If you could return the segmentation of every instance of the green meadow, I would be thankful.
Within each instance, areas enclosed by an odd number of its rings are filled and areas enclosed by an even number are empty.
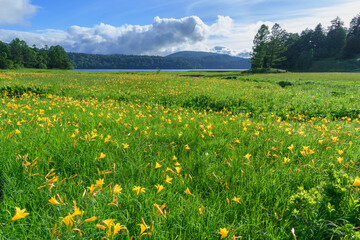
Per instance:
[[[360,171],[360,73],[307,73],[251,74],[236,72],[146,72],[94,72],[22,70],[20,71],[0,71],[0,239],[353,239],[360,238]],[[179,76],[184,74],[201,76]]]

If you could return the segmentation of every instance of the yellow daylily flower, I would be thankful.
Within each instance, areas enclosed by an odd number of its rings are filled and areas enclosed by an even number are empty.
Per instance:
[[[283,164],[285,164],[289,162],[291,160],[289,158],[285,157],[284,156],[284,160]]]
[[[133,191],[135,191],[137,194],[138,196],[141,192],[145,193],[145,188],[143,188],[140,186],[134,186]]]
[[[167,214],[166,210],[163,209],[166,207],[166,203],[161,206],[157,205],[159,204],[154,203],[153,205],[157,210],[158,211],[156,215],[158,217],[162,215],[165,219],[166,218],[166,214]]]
[[[104,230],[106,229],[106,227],[100,224],[96,224],[95,227],[99,229]]]
[[[93,183],[90,187],[86,187],[90,190],[90,194],[92,194],[97,187],[98,186],[94,186]]]
[[[116,219],[107,219],[102,221],[104,222],[102,223],[106,223],[104,224],[109,228],[110,228],[115,220]]]
[[[248,155],[247,153],[244,157],[249,160],[252,155],[248,153]]]
[[[114,199],[113,200],[111,203],[107,204],[109,207],[111,205],[118,206],[118,200],[116,198]]]
[[[287,148],[292,152],[293,152],[294,145],[292,144]]]
[[[84,220],[83,222],[91,222],[96,220],[98,218],[94,216],[90,218]]]
[[[198,209],[200,214],[202,215],[203,213],[203,208],[204,210],[203,205],[201,202],[201,207]]]
[[[164,181],[171,184],[171,182],[173,178],[172,178],[167,175],[166,174],[166,179]]]
[[[98,156],[98,160],[101,159],[105,158],[107,156],[102,152],[101,151],[99,158]]]
[[[164,186],[159,184],[154,186],[157,188],[157,194],[164,189]]]
[[[26,209],[21,209],[23,210],[19,209],[21,208],[15,207],[16,211],[16,213],[12,219],[10,220],[12,221],[24,218],[28,215],[30,214],[28,213],[26,213]]]
[[[112,136],[108,135],[107,136],[104,141],[104,143],[109,142],[111,137]]]
[[[74,213],[71,215],[73,216],[81,215],[85,212],[83,210],[79,210],[81,209],[77,207],[74,207]]]
[[[58,205],[62,204],[56,200],[55,197],[56,196],[52,197],[49,201],[48,199],[49,203],[49,204]]]
[[[155,168],[156,169],[161,167],[161,165],[157,162],[156,161]]]
[[[64,217],[62,221],[60,222],[64,222],[64,223],[67,227],[69,230],[70,230],[73,225],[74,221],[73,220],[73,216],[69,213],[68,212],[68,216]]]
[[[192,194],[189,189],[188,187],[184,192],[190,195],[192,195]]]
[[[360,178],[356,178],[353,184],[351,185],[356,187],[359,186],[360,186]]]
[[[107,219],[102,221],[104,222],[102,223],[106,223],[105,224],[108,228],[108,236],[110,236],[111,232],[111,228],[113,224],[113,222],[116,220],[114,219]]]
[[[117,234],[120,230],[127,229],[124,225],[122,225],[119,223],[118,223],[114,225],[114,231],[113,236]]]
[[[220,233],[221,237],[220,239],[222,239],[226,237],[227,237],[229,230],[228,230],[225,228],[220,228],[219,235]]]
[[[123,190],[120,185],[116,184],[114,187],[113,192],[113,194],[117,194],[121,192]]]
[[[137,225],[139,225],[141,229],[140,230],[140,235],[144,235],[142,234],[150,227],[148,227],[143,219],[144,218],[141,218],[141,222],[143,223],[139,224]]]
[[[96,185],[94,186],[101,188],[102,188],[102,186],[104,183],[104,179],[98,179],[100,180],[96,180]]]

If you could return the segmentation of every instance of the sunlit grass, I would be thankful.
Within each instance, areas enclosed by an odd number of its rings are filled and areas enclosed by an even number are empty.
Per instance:
[[[359,210],[356,202],[360,195],[354,182],[358,178],[360,104],[358,82],[360,74],[319,74],[241,75],[228,79],[221,75],[196,78],[180,77],[171,74],[93,73],[52,71],[24,72],[0,72],[1,103],[0,108],[0,203],[0,235],[5,239],[68,239],[72,238],[99,239],[103,237],[118,239],[150,238],[155,239],[228,239],[241,236],[248,239],[294,239],[293,230],[298,239],[322,239],[355,235],[359,224]],[[13,221],[16,211],[26,209],[27,215]],[[291,85],[282,88],[279,81],[289,81]],[[327,191],[334,186],[332,199],[328,197]],[[308,191],[312,193],[301,192],[299,186]],[[345,205],[334,204],[340,199]],[[338,173],[333,178],[331,170]]]

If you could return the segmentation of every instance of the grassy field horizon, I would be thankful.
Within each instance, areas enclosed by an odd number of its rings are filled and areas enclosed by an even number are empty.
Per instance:
[[[54,71],[19,70],[15,71],[0,71],[0,93],[1,97],[0,116],[0,239],[9,239],[251,239],[351,239],[359,237],[358,228],[360,224],[359,186],[360,142],[358,137],[360,126],[360,73],[305,73],[253,74],[234,72],[102,72]],[[203,75],[199,77],[185,77],[178,74]]]

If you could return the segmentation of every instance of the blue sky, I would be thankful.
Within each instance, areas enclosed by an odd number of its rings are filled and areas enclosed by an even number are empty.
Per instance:
[[[172,0],[168,1],[158,0],[111,0],[71,0],[54,1],[50,0],[0,0],[0,41],[9,41],[15,37],[19,37],[32,44],[40,46],[45,45],[61,44],[68,51],[99,53],[115,53],[165,55],[172,52],[182,50],[191,50],[214,51],[215,45],[224,47],[221,51],[235,54],[242,51],[251,49],[253,38],[257,30],[262,23],[270,25],[276,22],[289,32],[299,32],[307,27],[312,28],[319,22],[325,26],[329,25],[331,20],[338,16],[348,25],[351,18],[360,12],[360,1],[348,0],[304,0],[300,1],[270,0]]]

